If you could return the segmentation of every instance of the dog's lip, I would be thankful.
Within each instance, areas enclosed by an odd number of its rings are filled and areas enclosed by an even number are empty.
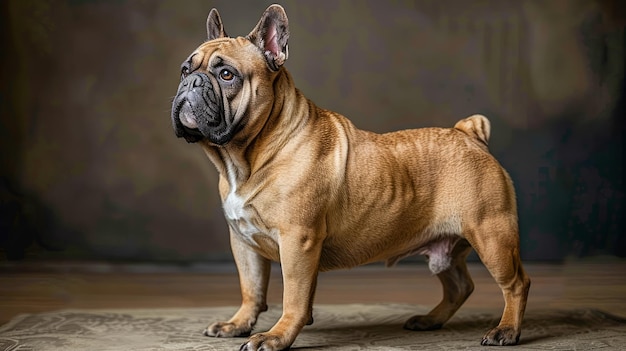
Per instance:
[[[194,96],[189,96],[189,92],[184,92],[175,97],[175,108],[172,110],[174,118],[178,119],[182,125],[192,129],[200,129],[199,122],[198,121],[205,123],[209,127],[218,127],[221,123],[221,117],[214,115],[205,116],[208,118],[201,118],[204,116],[198,116],[198,111],[194,107],[194,102],[190,99]]]
[[[190,128],[186,126],[183,125],[182,127],[185,132],[190,135],[204,137],[201,132],[198,128]]]

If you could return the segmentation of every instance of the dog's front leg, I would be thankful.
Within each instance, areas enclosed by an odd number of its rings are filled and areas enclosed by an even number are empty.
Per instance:
[[[233,317],[228,322],[216,322],[209,326],[205,331],[206,336],[225,337],[248,336],[257,320],[258,315],[262,312],[267,310],[266,297],[270,272],[270,261],[260,255],[243,242],[231,229],[230,240],[231,238],[231,247],[235,261],[238,270],[242,297],[242,303],[239,309]]]
[[[297,232],[292,231],[280,237],[280,258],[283,276],[283,314],[277,323],[267,332],[253,335],[240,349],[244,351],[255,351],[259,350],[272,351],[288,349],[304,326],[311,321],[312,305],[317,279],[322,244],[322,240],[314,231],[304,230]]]

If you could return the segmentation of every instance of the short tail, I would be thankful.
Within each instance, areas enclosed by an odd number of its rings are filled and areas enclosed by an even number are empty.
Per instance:
[[[490,134],[491,128],[489,120],[485,116],[478,114],[476,114],[461,120],[455,124],[454,128],[462,131],[468,135],[475,138],[480,142],[484,143],[485,149],[488,145]]]

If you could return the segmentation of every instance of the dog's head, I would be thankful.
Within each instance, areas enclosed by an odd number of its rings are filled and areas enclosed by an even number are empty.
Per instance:
[[[255,28],[245,37],[229,38],[226,33],[217,9],[211,10],[207,20],[207,28],[208,40],[197,48],[181,65],[181,81],[173,102],[171,118],[176,135],[191,143],[206,140],[215,145],[224,145],[237,138],[246,138],[258,131],[270,113],[275,96],[273,82],[288,56],[288,22],[284,9],[278,5],[272,5],[264,13]]]

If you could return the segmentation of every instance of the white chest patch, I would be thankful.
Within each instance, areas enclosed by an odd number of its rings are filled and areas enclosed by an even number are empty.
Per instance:
[[[246,201],[234,192],[231,192],[224,201],[223,206],[226,219],[235,232],[242,236],[242,238],[251,243],[256,244],[252,236],[261,232],[253,223],[254,221],[255,211],[247,206]]]

